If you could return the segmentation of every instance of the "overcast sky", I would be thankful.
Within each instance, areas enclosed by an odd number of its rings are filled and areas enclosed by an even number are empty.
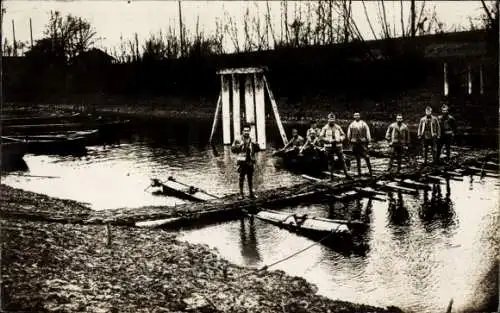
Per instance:
[[[32,19],[34,40],[41,38],[45,24],[47,23],[50,10],[57,10],[64,14],[70,13],[88,19],[102,38],[97,46],[110,49],[120,44],[120,35],[126,39],[131,38],[137,33],[140,43],[152,33],[156,33],[160,30],[166,31],[170,25],[178,32],[179,26],[179,14],[177,1],[156,1],[130,0],[98,1],[30,1],[8,0],[2,2],[6,11],[3,22],[4,36],[12,43],[12,20],[15,24],[16,40],[29,41],[29,19]],[[227,24],[228,16],[232,17],[240,31],[241,39],[243,34],[241,21],[248,7],[252,16],[263,16],[266,12],[266,1],[182,1],[183,21],[188,32],[194,33],[196,22],[199,18],[199,28],[208,34],[213,33],[215,29],[215,20],[220,19],[223,24]],[[481,13],[482,7],[480,1],[426,1],[426,8],[430,10],[434,8],[440,20],[445,23],[446,28],[452,28],[460,25],[467,26],[469,17],[478,17]],[[352,13],[355,21],[365,39],[372,39],[373,37],[367,22],[363,6],[361,1],[353,1]],[[401,25],[400,20],[401,12],[400,1],[386,1],[387,18],[391,24],[396,25],[396,32],[401,33]],[[365,1],[369,16],[377,34],[380,30],[380,24],[378,20],[378,1]],[[270,11],[273,18],[273,26],[278,36],[280,32],[280,1],[269,1]],[[295,6],[302,7],[302,15],[306,14],[306,1],[298,2],[288,1],[289,15],[289,20],[293,19]],[[406,22],[408,18],[410,1],[404,1],[403,13]],[[233,47],[227,35],[224,45],[226,52],[231,52]],[[421,5],[421,1],[416,1],[417,10]]]

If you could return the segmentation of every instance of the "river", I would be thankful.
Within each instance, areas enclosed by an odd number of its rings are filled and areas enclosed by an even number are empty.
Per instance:
[[[463,181],[447,181],[437,186],[435,191],[412,196],[393,194],[390,201],[370,201],[366,199],[344,203],[307,203],[283,209],[327,217],[356,213],[371,224],[365,239],[369,249],[361,253],[344,251],[320,244],[270,269],[280,269],[292,275],[301,276],[318,286],[319,293],[331,298],[380,306],[395,305],[409,312],[443,312],[453,298],[453,312],[485,310],[496,301],[498,292],[497,229],[499,216],[499,181],[491,178],[465,177]],[[152,205],[175,205],[183,201],[173,198],[153,195],[146,189],[153,177],[166,179],[170,175],[217,195],[237,192],[237,175],[232,157],[228,149],[218,145],[216,151],[203,145],[208,136],[207,127],[197,127],[180,124],[151,127],[113,145],[90,146],[86,156],[59,156],[25,155],[28,173],[14,172],[2,177],[2,183],[27,190],[87,203],[95,210]],[[281,259],[313,243],[313,241],[256,220],[246,219],[180,231],[179,239],[215,247],[223,257],[239,265],[257,268]],[[272,140],[268,151],[259,153],[255,185],[256,189],[267,189],[302,182],[302,178],[281,168],[270,152],[279,144]]]

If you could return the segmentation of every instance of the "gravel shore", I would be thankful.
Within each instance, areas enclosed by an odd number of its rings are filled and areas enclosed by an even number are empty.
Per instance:
[[[266,271],[256,272],[234,265],[219,257],[216,251],[202,245],[195,245],[176,240],[175,234],[157,230],[113,226],[108,229],[103,225],[86,225],[28,220],[24,218],[3,216],[1,222],[2,254],[2,311],[40,312],[276,312],[402,312],[396,308],[379,308],[331,300],[316,294],[317,288],[300,277],[291,277],[280,271]],[[39,209],[58,216],[88,214],[86,206],[73,201],[55,199],[1,185],[2,199],[2,210],[13,210],[17,206],[32,207],[34,212]]]

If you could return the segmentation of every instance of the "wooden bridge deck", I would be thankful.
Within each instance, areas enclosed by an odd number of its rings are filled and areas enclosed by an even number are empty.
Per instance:
[[[384,182],[391,181],[396,182],[406,179],[412,179],[416,181],[436,182],[436,174],[442,178],[456,179],[475,171],[465,170],[458,172],[453,171],[458,168],[463,168],[470,163],[479,167],[486,164],[486,158],[491,159],[492,153],[483,151],[474,153],[467,159],[467,154],[461,153],[461,160],[445,166],[414,167],[408,167],[397,175],[390,174],[382,170],[373,177],[363,177],[350,180],[339,176],[333,181],[326,180],[316,181],[306,181],[293,186],[261,191],[256,193],[257,199],[249,199],[239,200],[236,194],[226,196],[214,201],[195,203],[187,203],[173,207],[159,206],[154,206],[131,209],[123,209],[100,211],[95,212],[84,222],[89,223],[106,223],[118,225],[145,225],[151,226],[155,224],[143,223],[148,221],[162,220],[164,226],[174,226],[191,225],[198,220],[219,221],[230,220],[240,216],[243,209],[250,210],[260,208],[276,208],[277,206],[304,201],[308,198],[325,196],[338,195],[345,191],[352,190],[358,187],[365,187],[370,186],[376,189],[384,190],[385,183],[377,185],[377,182]],[[403,190],[405,184],[400,184]]]

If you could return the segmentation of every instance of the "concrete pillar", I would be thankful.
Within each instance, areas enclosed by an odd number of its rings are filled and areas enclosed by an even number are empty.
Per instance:
[[[241,128],[240,105],[240,91],[239,76],[236,74],[232,74],[232,85],[233,91],[232,95],[233,115],[233,129],[234,139],[236,139],[240,137],[241,133]]]
[[[221,83],[222,105],[222,116],[223,138],[223,144],[231,144],[231,131],[230,118],[231,120],[230,111],[230,89],[229,91],[230,85],[230,78],[225,75],[221,75]]]
[[[246,122],[251,124],[250,136],[255,143],[256,140],[255,117],[255,104],[254,97],[253,76],[246,73],[245,78],[245,110]]]
[[[448,96],[449,89],[448,84],[447,66],[447,62],[443,63],[443,67],[444,81],[444,95],[447,96]]]
[[[266,148],[266,131],[265,108],[264,87],[263,83],[262,74],[254,74],[255,98],[256,121],[257,137],[257,142],[262,150]]]

